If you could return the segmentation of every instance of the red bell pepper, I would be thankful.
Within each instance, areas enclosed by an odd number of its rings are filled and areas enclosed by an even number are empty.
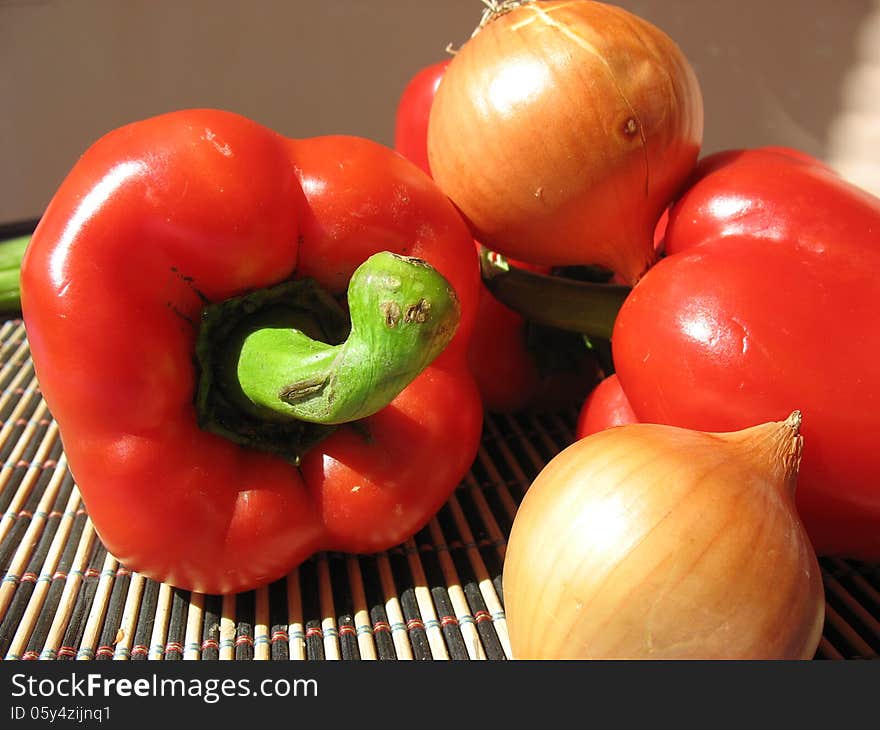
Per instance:
[[[797,489],[797,506],[818,553],[880,561],[880,455],[876,443],[880,397],[880,330],[876,323],[880,305],[880,200],[844,181],[825,165],[797,151],[772,148],[721,153],[702,160],[690,187],[671,210],[665,237],[666,257],[643,277],[621,308],[613,334],[614,363],[622,386],[638,419],[723,432],[778,418],[798,408],[803,414],[804,453]]]
[[[498,413],[530,412],[535,413],[557,411],[583,399],[599,380],[601,373],[599,360],[586,346],[583,339],[576,334],[526,321],[522,316],[504,305],[484,285],[480,294],[474,333],[468,351],[468,361],[486,410]]]
[[[566,332],[532,324],[497,300],[488,289],[483,288],[480,295],[475,328],[469,351],[469,362],[485,408],[490,411],[508,413],[528,410],[537,411],[558,409],[574,401],[581,401],[596,383],[600,373],[598,361],[584,347],[582,340]],[[430,110],[435,94],[451,59],[444,59],[419,70],[408,82],[399,100],[395,116],[394,148],[430,175],[427,153],[427,133]],[[511,262],[517,266],[544,273],[550,273],[549,267],[531,265],[524,262]]]
[[[395,115],[394,148],[430,175],[430,168],[427,153],[427,135],[430,110],[434,97],[451,59],[448,58],[420,69],[407,83],[400,97]]]
[[[584,402],[579,412],[575,430],[575,439],[581,439],[598,432],[617,426],[639,422],[627,397],[622,388],[617,373],[612,373],[602,380],[591,392]]]
[[[120,127],[99,140],[80,158],[48,206],[27,250],[22,272],[23,314],[41,390],[59,426],[70,468],[95,527],[108,549],[126,565],[151,577],[204,593],[236,592],[278,579],[317,550],[369,552],[388,548],[412,535],[440,508],[468,469],[479,445],[483,409],[465,358],[477,307],[479,274],[472,240],[458,213],[428,177],[388,148],[352,136],[290,140],[235,113],[191,109]]]
[[[733,431],[802,411],[804,444],[796,503],[818,554],[880,561],[880,452],[876,447],[876,412],[880,395],[880,330],[875,325],[880,303],[880,199],[845,182],[823,163],[793,149],[767,148],[719,153],[701,160],[689,185],[657,228],[666,255],[631,289],[558,281],[524,272],[490,271],[487,282],[499,298],[527,318],[589,334],[611,328],[615,376],[583,406],[577,432],[581,436],[621,420],[663,423],[705,431]]]

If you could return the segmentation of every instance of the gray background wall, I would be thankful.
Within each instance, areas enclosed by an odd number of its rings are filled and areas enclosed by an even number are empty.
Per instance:
[[[391,145],[395,104],[406,82],[417,69],[443,57],[445,46],[464,42],[482,12],[481,0],[115,0],[0,0],[0,222],[39,216],[58,184],[82,151],[104,132],[127,122],[177,108],[211,105],[243,113],[289,136],[302,137],[330,133],[358,134]],[[877,156],[880,148],[880,0],[620,0],[616,3],[659,25],[678,42],[693,63],[702,84],[706,109],[705,152],[736,146],[789,144],[828,160],[854,181],[880,192]]]

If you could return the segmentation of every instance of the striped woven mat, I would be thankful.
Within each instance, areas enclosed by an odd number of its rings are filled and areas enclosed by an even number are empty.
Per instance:
[[[481,449],[469,474],[430,524],[406,543],[384,553],[362,556],[333,553],[319,553],[285,578],[256,591],[224,596],[196,594],[156,582],[122,566],[99,542],[67,467],[57,427],[39,392],[22,323],[13,319],[0,325],[0,571],[0,657],[30,660],[309,660],[432,659],[499,660],[511,658],[501,591],[501,568],[512,518],[525,490],[546,462],[572,440],[576,412],[536,416],[487,416]],[[826,624],[817,659],[880,659],[880,567],[827,558],[822,563],[827,599]]]

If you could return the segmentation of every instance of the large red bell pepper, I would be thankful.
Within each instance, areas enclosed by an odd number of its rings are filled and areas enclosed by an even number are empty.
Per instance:
[[[638,419],[712,431],[734,430],[781,417],[797,408],[803,412],[804,451],[797,491],[797,504],[817,552],[880,561],[880,454],[876,442],[880,429],[877,413],[880,406],[880,276],[880,200],[846,183],[823,163],[791,150],[769,148],[720,153],[701,161],[692,184],[670,211],[665,243],[667,257],[645,275],[622,306],[613,333],[614,359],[620,383]]]
[[[26,254],[22,274],[23,312],[40,387],[59,426],[69,464],[100,538],[122,563],[151,577],[210,594],[244,590],[280,577],[316,550],[377,551],[399,543],[426,523],[462,479],[478,448],[483,409],[465,359],[478,299],[479,276],[472,239],[455,209],[424,173],[386,147],[354,137],[290,140],[238,115],[209,109],[172,113],[122,127],[99,140],[78,160],[45,212]]]
[[[803,413],[804,448],[796,502],[818,554],[880,561],[880,451],[876,447],[878,401],[880,397],[880,329],[876,325],[880,304],[880,199],[845,182],[825,164],[793,149],[767,148],[719,153],[701,160],[688,186],[670,210],[665,230],[660,225],[666,255],[629,291],[611,286],[584,285],[501,268],[489,272],[488,284],[504,302],[528,318],[590,334],[611,326],[614,374],[583,404],[576,435],[635,420],[664,423],[706,431],[732,431],[783,417],[797,409]]]

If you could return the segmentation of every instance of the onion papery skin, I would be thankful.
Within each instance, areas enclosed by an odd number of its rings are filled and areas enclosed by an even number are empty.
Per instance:
[[[464,44],[450,62],[432,105],[428,129],[428,155],[434,179],[459,208],[479,241],[502,254],[530,262],[554,266],[596,264],[615,271],[626,283],[633,284],[655,259],[652,237],[655,224],[696,163],[703,136],[703,101],[696,74],[679,47],[660,29],[621,8],[587,0],[525,3],[493,18]]]
[[[793,496],[802,440],[790,422],[774,422],[731,434],[713,434],[653,424],[624,425],[591,435],[560,452],[540,473],[525,496],[512,526],[502,580],[513,659],[811,659],[819,645],[824,621],[824,593],[818,561],[797,514]]]

